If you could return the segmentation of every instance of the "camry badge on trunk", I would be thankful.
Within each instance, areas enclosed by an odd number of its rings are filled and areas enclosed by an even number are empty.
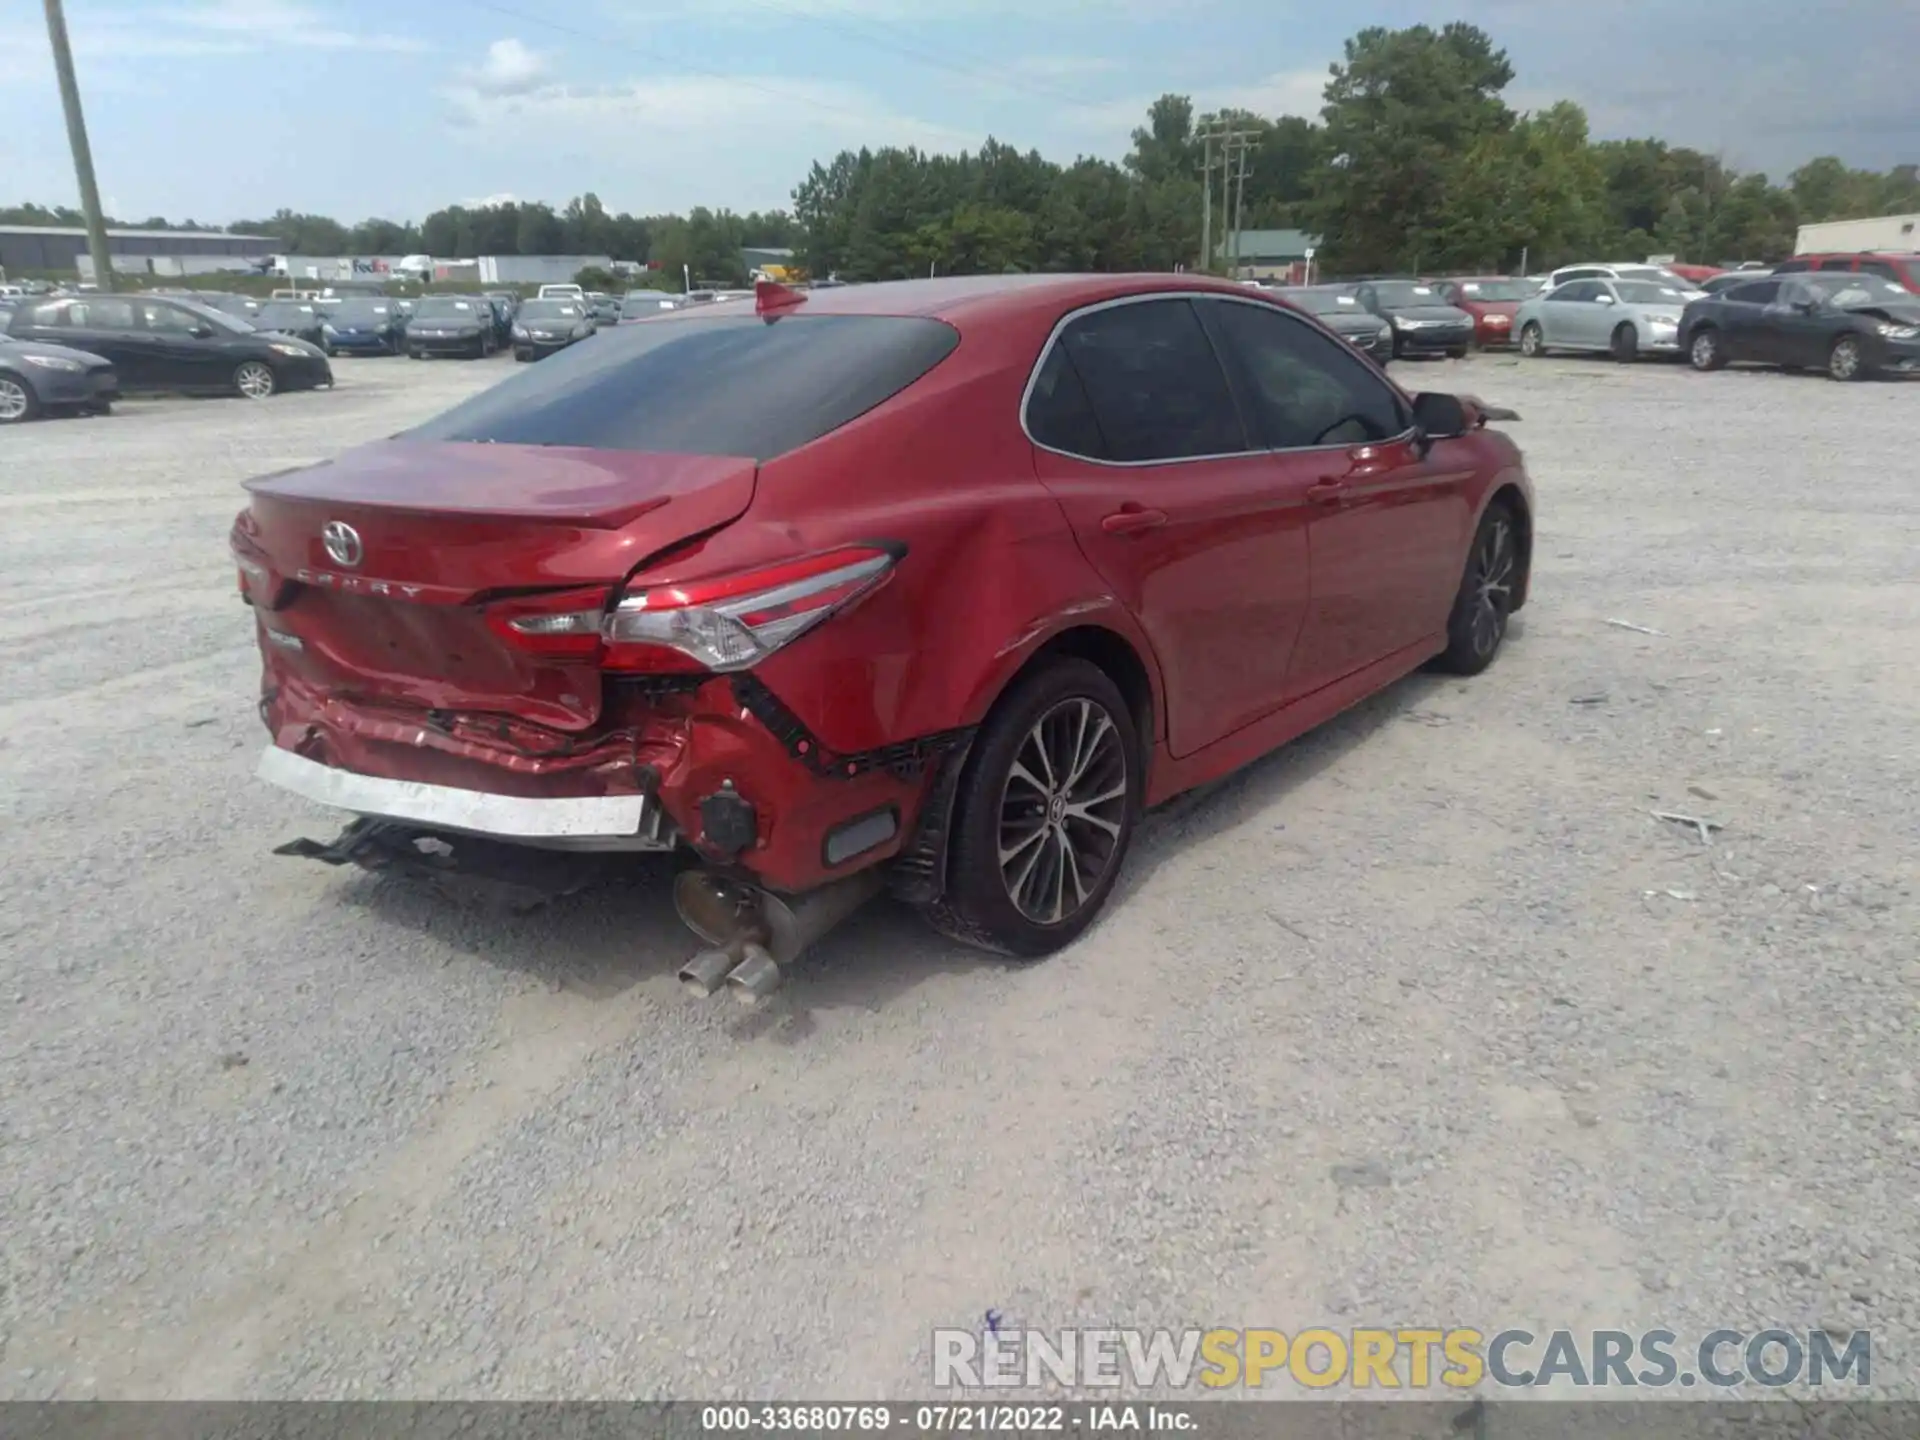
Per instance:
[[[357,531],[348,524],[338,521],[329,521],[323,527],[321,532],[324,548],[331,559],[337,564],[349,568],[358,566],[364,555],[363,543]]]

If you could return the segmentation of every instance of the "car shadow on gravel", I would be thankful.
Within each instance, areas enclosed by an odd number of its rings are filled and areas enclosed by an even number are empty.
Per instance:
[[[688,860],[676,856],[621,857],[590,888],[523,911],[481,890],[405,877],[350,872],[338,891],[338,902],[435,941],[438,948],[590,998],[612,999],[636,985],[674,972],[700,945],[678,920],[671,895],[673,877]],[[727,1007],[730,1033],[742,1040],[769,1039],[786,1044],[801,1043],[816,1030],[815,1011],[883,1011],[935,976],[1003,971],[1020,963],[974,950],[935,933],[910,907],[883,897],[856,913],[798,959],[781,989],[757,1008],[735,1007],[721,995],[703,1003]],[[1182,795],[1149,812],[1138,829],[1126,866],[1101,919],[1089,935],[1116,918],[1159,868],[1197,839],[1242,825],[1321,773],[1354,757],[1375,734],[1392,723],[1418,716],[1457,679],[1420,671],[1362,702],[1319,728],[1219,781]],[[1523,622],[1515,618],[1511,635],[1520,639]]]

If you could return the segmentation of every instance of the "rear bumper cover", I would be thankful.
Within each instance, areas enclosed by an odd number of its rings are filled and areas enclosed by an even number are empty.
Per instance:
[[[323,764],[270,744],[260,759],[257,777],[315,802],[359,814],[406,821],[431,827],[518,840],[617,840],[634,842],[630,848],[673,848],[672,827],[662,825],[658,804],[642,794],[587,796],[523,797],[368,775]]]

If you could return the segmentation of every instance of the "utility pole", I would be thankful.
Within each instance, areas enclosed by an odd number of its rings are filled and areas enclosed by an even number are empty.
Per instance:
[[[114,290],[112,259],[99,198],[61,0],[43,0],[83,212],[94,265],[94,283],[101,294]]]
[[[1203,273],[1210,270],[1212,251],[1212,210],[1211,199],[1212,143],[1213,139],[1209,117],[1202,118],[1203,159],[1202,175],[1203,185],[1203,243],[1200,263]]]
[[[1203,178],[1203,265],[1210,271],[1215,254],[1212,243],[1212,175],[1217,164],[1221,180],[1220,215],[1225,242],[1221,248],[1236,273],[1240,262],[1240,231],[1244,210],[1244,185],[1254,134],[1239,121],[1210,115],[1202,117],[1198,129],[1204,145]]]

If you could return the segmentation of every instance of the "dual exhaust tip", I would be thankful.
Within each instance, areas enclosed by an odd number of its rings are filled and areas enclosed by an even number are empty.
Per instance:
[[[754,941],[739,941],[732,945],[703,950],[692,957],[678,972],[680,983],[693,995],[702,999],[709,998],[724,987],[742,1004],[756,1005],[778,989],[784,978],[781,968],[767,949]]]
[[[740,1004],[758,1005],[782,985],[786,969],[812,944],[883,889],[884,880],[878,866],[835,881],[801,895],[782,896],[718,871],[700,869],[683,872],[675,882],[675,904],[682,920],[708,947],[692,957],[678,972],[679,981],[692,994],[705,1000],[725,987]]]

